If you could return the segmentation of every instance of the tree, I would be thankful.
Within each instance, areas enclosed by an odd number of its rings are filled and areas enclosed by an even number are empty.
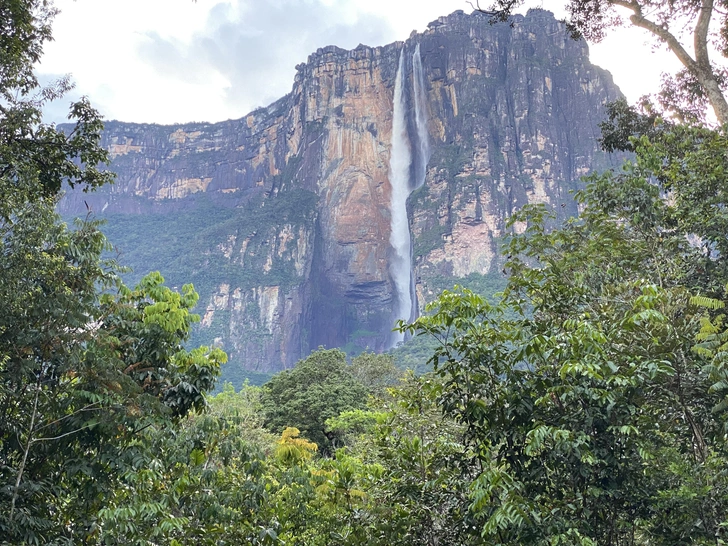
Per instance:
[[[699,0],[684,2],[674,2],[657,0],[569,0],[566,6],[568,14],[568,26],[575,38],[582,37],[598,43],[610,29],[627,24],[623,16],[627,16],[631,25],[648,31],[661,44],[665,45],[683,65],[684,69],[673,79],[666,79],[661,96],[661,102],[671,111],[689,119],[704,119],[705,107],[710,104],[720,125],[728,122],[728,104],[724,95],[727,74],[725,66],[717,59],[713,48],[717,48],[721,57],[728,55],[728,15],[723,11],[724,5],[713,0]],[[478,9],[492,15],[496,19],[505,20],[515,8],[523,4],[523,0],[495,0],[488,11],[482,10],[477,2]],[[712,23],[717,23],[717,28],[710,29]]]
[[[100,544],[147,544],[151,541],[167,544],[278,544],[277,533],[280,529],[273,499],[279,487],[286,487],[288,480],[287,469],[279,471],[270,461],[276,438],[261,427],[262,416],[259,412],[259,388],[245,387],[237,394],[228,383],[221,394],[210,399],[209,410],[203,414],[193,414],[173,429],[157,422],[141,433],[140,442],[148,454],[125,472],[122,484],[109,495],[99,514]]]
[[[352,377],[366,388],[370,394],[380,396],[384,394],[387,387],[394,386],[402,375],[402,371],[397,368],[392,355],[383,353],[379,354],[368,352],[363,352],[352,359],[349,368],[349,372]]]
[[[296,427],[305,438],[316,443],[323,454],[331,454],[336,444],[337,439],[336,434],[326,428],[325,422],[330,418],[336,417],[343,411],[366,408],[367,392],[364,386],[351,376],[345,354],[337,349],[319,349],[303,360],[298,362],[293,369],[284,371],[276,375],[263,386],[263,410],[266,416],[266,426],[274,432],[280,433],[287,427]]]
[[[472,508],[486,542],[498,544],[712,544],[721,543],[728,514],[728,479],[719,469],[728,463],[724,434],[726,388],[721,317],[710,318],[728,280],[722,248],[725,243],[724,143],[722,134],[701,128],[679,126],[631,141],[637,157],[619,173],[597,174],[577,197],[582,213],[554,231],[547,229],[549,214],[542,206],[524,208],[511,219],[526,228],[507,245],[509,284],[499,304],[491,305],[469,291],[446,292],[410,329],[413,333],[430,334],[441,342],[431,361],[445,383],[440,400],[444,412],[468,426],[469,441],[483,468],[472,484]]]
[[[189,412],[202,409],[225,356],[219,349],[184,349],[192,324],[200,318],[190,312],[198,297],[191,286],[184,286],[181,294],[165,288],[160,274],[149,275],[133,290],[122,285],[118,265],[102,256],[111,249],[95,221],[87,219],[70,228],[53,212],[59,191],[64,184],[89,190],[110,181],[113,176],[102,168],[108,153],[100,147],[101,117],[84,98],[70,107],[73,128],[68,133],[42,122],[41,108],[46,101],[57,99],[71,86],[66,79],[42,89],[33,73],[33,66],[40,58],[44,43],[51,38],[51,22],[56,11],[49,0],[0,0],[0,272],[0,298],[4,302],[0,319],[0,542],[18,544],[91,542],[98,534],[98,511],[125,471],[145,458],[141,435],[148,427],[173,425]]]
[[[42,123],[42,108],[45,103],[59,98],[73,86],[68,79],[64,78],[45,88],[41,88],[33,71],[34,65],[40,60],[45,42],[51,39],[51,22],[57,11],[50,0],[1,0],[0,5],[0,190],[4,194],[0,206],[0,220],[7,221],[10,214],[24,201],[31,201],[40,196],[50,197],[56,195],[64,184],[74,187],[78,185],[88,190],[110,182],[113,178],[113,174],[98,167],[108,161],[108,152],[98,145],[102,125],[101,118],[85,97],[70,106],[69,119],[76,122],[69,132],[60,131],[56,127]]]
[[[399,387],[390,389],[391,398],[374,404],[378,408],[377,424],[362,443],[365,450],[361,457],[375,461],[382,467],[381,477],[368,492],[371,497],[369,505],[369,519],[362,518],[371,537],[383,537],[382,541],[369,543],[392,545],[480,544],[477,527],[469,509],[468,485],[477,474],[472,456],[464,440],[464,427],[443,414],[437,403],[443,381],[429,373],[418,378],[409,373]]]
[[[127,467],[139,455],[138,434],[153,424],[161,426],[204,406],[204,393],[212,388],[225,356],[219,349],[198,348],[189,351],[181,347],[197,317],[188,312],[198,298],[189,285],[180,295],[163,286],[160,274],[149,275],[133,291],[123,287],[99,257],[107,244],[95,224],[83,224],[73,232],[58,221],[50,206],[40,207],[37,201],[32,209],[16,216],[11,229],[2,232],[0,262],[5,273],[0,284],[0,294],[6,303],[0,326],[0,483],[0,527],[7,538],[17,543],[48,542],[63,537],[73,541],[94,533],[96,514]],[[118,293],[98,292],[117,287]]]

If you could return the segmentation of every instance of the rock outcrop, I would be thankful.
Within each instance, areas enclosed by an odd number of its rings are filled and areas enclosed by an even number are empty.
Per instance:
[[[391,341],[396,291],[389,266],[392,257],[390,161],[395,80],[402,51],[407,53],[402,75],[407,124],[412,135],[416,124],[412,54],[419,45],[429,154],[424,185],[411,193],[407,207],[412,236],[413,290],[420,308],[433,292],[434,280],[489,273],[498,267],[498,242],[506,233],[505,223],[514,210],[526,203],[543,202],[554,206],[562,217],[576,212],[569,192],[579,186],[580,176],[610,164],[596,143],[604,104],[620,95],[609,74],[589,63],[586,42],[571,39],[564,25],[546,11],[533,10],[506,23],[491,25],[486,15],[458,12],[431,23],[426,31],[403,41],[376,48],[360,46],[350,52],[333,46],[319,49],[298,67],[291,94],[234,122],[164,126],[108,122],[103,139],[112,156],[118,182],[93,194],[69,193],[61,204],[61,213],[85,212],[87,205],[109,220],[109,232],[139,273],[158,268],[175,279],[186,276],[195,283],[204,304],[198,340],[219,343],[228,351],[233,366],[265,371],[289,367],[317,345],[384,350]],[[160,244],[163,251],[141,252]]]

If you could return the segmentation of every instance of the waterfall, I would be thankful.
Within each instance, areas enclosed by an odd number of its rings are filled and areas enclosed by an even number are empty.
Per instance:
[[[414,190],[420,187],[424,184],[427,164],[430,158],[430,153],[427,127],[426,108],[426,96],[424,86],[424,77],[420,51],[420,45],[418,43],[413,54],[413,84],[415,112],[415,126],[417,135],[418,149],[417,163],[415,171]]]
[[[395,285],[396,299],[394,313],[395,320],[409,320],[412,308],[411,285],[411,247],[409,225],[406,206],[407,198],[410,192],[409,183],[411,153],[406,120],[406,102],[403,90],[404,84],[404,47],[400,54],[395,83],[393,106],[393,118],[389,175],[391,186],[391,201],[390,205],[391,219],[390,243],[394,251],[390,263],[389,270]],[[403,334],[393,333],[393,346],[403,340]]]
[[[407,198],[413,190],[423,185],[426,173],[426,166],[429,159],[429,146],[426,115],[426,97],[424,87],[424,78],[420,54],[419,44],[412,57],[413,77],[412,89],[414,108],[414,138],[410,138],[407,120],[406,76],[404,50],[400,53],[394,88],[393,113],[389,176],[392,191],[390,204],[391,220],[390,242],[393,252],[389,268],[396,289],[396,299],[394,309],[394,319],[408,321],[414,319],[413,304],[415,300],[414,281],[412,274],[412,261],[411,238],[407,209]],[[395,345],[404,339],[403,334],[393,333],[391,345]],[[413,139],[416,143],[413,151]]]

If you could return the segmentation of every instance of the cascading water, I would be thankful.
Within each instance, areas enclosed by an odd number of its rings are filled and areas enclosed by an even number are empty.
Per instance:
[[[410,193],[424,183],[429,152],[425,104],[424,78],[419,48],[419,44],[415,50],[412,60],[413,72],[413,98],[415,114],[414,124],[416,132],[415,138],[416,142],[414,173],[412,168],[413,157],[412,140],[409,135],[407,120],[406,82],[404,48],[400,54],[394,89],[392,135],[389,176],[392,189],[390,206],[391,218],[391,229],[390,240],[393,250],[389,268],[396,290],[396,299],[394,311],[395,320],[413,320],[414,283],[412,276],[412,264],[411,237],[407,212],[407,199]],[[394,346],[405,338],[402,333],[393,333],[391,345]],[[415,180],[410,180],[413,173]]]
[[[409,225],[406,206],[407,198],[410,192],[409,181],[411,153],[406,121],[406,103],[403,89],[404,85],[404,48],[400,54],[394,89],[392,135],[389,176],[391,185],[391,201],[390,205],[391,219],[390,243],[394,251],[389,266],[391,276],[394,282],[397,295],[394,312],[395,320],[409,320],[412,308],[411,285],[411,247]],[[400,333],[394,333],[392,346],[402,341],[404,336]]]
[[[418,150],[414,189],[421,187],[424,183],[426,174],[426,169],[430,156],[429,142],[427,129],[426,106],[426,98],[424,86],[424,76],[420,52],[420,47],[418,43],[413,54],[413,84],[415,112],[415,125],[417,134]]]

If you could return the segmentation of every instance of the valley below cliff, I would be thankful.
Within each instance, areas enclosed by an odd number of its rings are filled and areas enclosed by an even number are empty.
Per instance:
[[[332,46],[320,49],[298,66],[290,94],[237,120],[169,126],[107,122],[102,141],[111,154],[116,183],[92,193],[68,192],[58,207],[64,216],[85,215],[88,209],[107,222],[106,231],[122,263],[134,268],[131,281],[159,269],[172,287],[192,282],[200,294],[200,323],[193,341],[221,346],[231,358],[223,377],[232,377],[234,370],[269,372],[287,368],[319,346],[344,348],[349,352],[388,350],[401,339],[391,332],[397,319],[414,319],[441,289],[457,283],[483,290],[498,284],[501,266],[498,247],[509,231],[505,224],[514,211],[528,203],[547,203],[562,219],[577,213],[571,192],[579,188],[583,174],[616,166],[618,161],[601,151],[597,142],[605,104],[621,96],[609,73],[589,63],[587,43],[574,39],[549,11],[535,10],[494,25],[485,14],[456,12],[431,23],[425,32],[412,34],[407,40],[379,47],[360,46],[350,51]]]

